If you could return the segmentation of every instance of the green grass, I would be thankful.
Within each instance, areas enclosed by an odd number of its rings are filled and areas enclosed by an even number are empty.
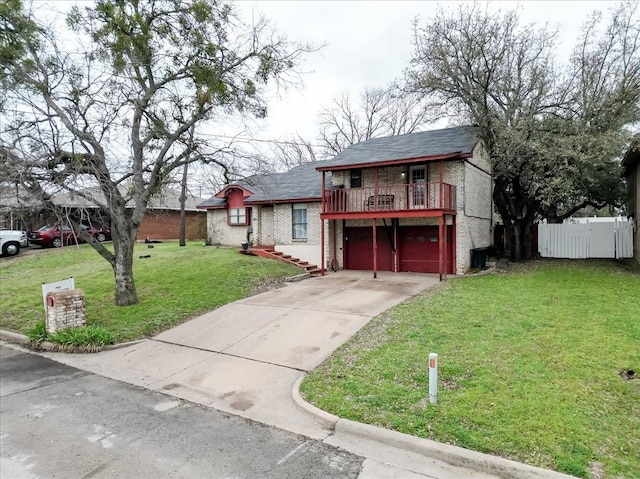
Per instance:
[[[180,248],[174,241],[155,245],[151,250],[144,244],[135,245],[134,273],[139,303],[128,307],[117,307],[114,303],[114,276],[110,265],[87,245],[67,247],[9,259],[0,259],[0,328],[25,333],[45,316],[40,283],[59,281],[73,276],[76,287],[83,290],[86,296],[87,324],[102,327],[114,334],[118,342],[150,336],[200,314],[281,282],[284,277],[300,273],[296,268],[276,261],[237,254],[235,249],[206,247],[194,242]],[[139,256],[148,254],[150,258],[140,260]]]
[[[640,379],[624,380],[619,371],[631,369],[640,372],[640,271],[628,265],[604,261],[582,262],[533,262],[515,272],[452,280],[432,294],[424,294],[379,316],[304,381],[301,392],[315,405],[339,416],[584,477],[640,478]],[[439,352],[439,400],[436,406],[428,403],[428,353]]]

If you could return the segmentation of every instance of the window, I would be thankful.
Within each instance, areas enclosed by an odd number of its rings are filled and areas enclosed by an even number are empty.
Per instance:
[[[293,204],[292,217],[292,221],[293,239],[307,239],[307,209],[306,204]]]
[[[229,208],[228,225],[248,225],[249,221],[248,208]]]
[[[356,169],[354,170],[350,170],[350,187],[353,188],[358,188],[362,187],[362,170],[360,169]]]

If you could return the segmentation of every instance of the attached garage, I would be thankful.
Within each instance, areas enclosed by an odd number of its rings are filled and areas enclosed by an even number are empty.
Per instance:
[[[395,227],[389,226],[378,226],[376,230],[377,256],[377,271],[394,271],[394,252],[392,247],[397,234],[397,272],[439,273],[439,255],[438,226],[413,226]],[[345,232],[345,269],[354,270],[373,270],[373,227],[346,227]],[[453,226],[447,226],[447,274],[453,274]]]
[[[404,272],[439,273],[439,257],[438,226],[407,226],[399,228],[398,239],[399,237],[399,271]],[[447,274],[453,274],[453,250],[454,246],[453,235],[453,227],[448,225],[446,234],[447,246]]]
[[[356,270],[373,270],[373,227],[349,227],[345,229],[345,269]],[[393,229],[390,227],[383,227],[379,226],[376,230],[377,256],[377,271],[393,271],[393,254],[391,244],[393,237]]]

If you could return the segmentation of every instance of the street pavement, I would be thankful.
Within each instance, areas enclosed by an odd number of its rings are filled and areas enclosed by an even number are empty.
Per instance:
[[[0,478],[5,479],[66,478],[72,479],[89,478],[275,478],[356,478],[361,468],[362,458],[320,442],[124,383],[73,368],[33,354],[0,345]]]

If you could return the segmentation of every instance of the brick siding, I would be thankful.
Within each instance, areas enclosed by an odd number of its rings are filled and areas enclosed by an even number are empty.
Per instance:
[[[137,235],[137,240],[143,240],[147,237],[156,240],[174,240],[179,238],[180,215],[179,211],[167,210],[149,210],[145,214],[140,228]],[[185,220],[186,228],[186,238],[189,240],[197,240],[206,238],[207,225],[206,212],[187,211]]]

